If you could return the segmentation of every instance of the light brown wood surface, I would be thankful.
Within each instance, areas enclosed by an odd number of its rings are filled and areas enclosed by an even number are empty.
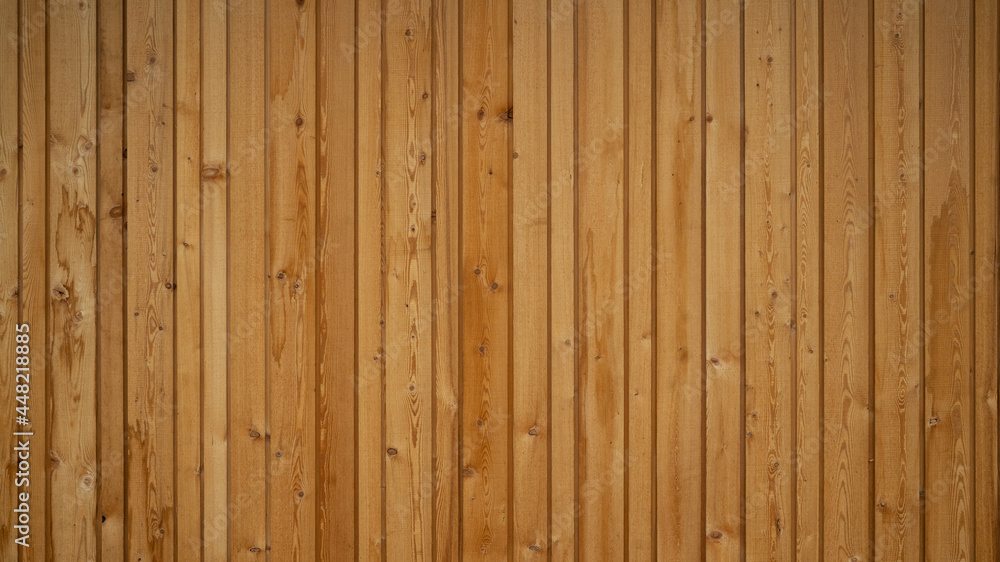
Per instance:
[[[217,561],[590,560],[995,560],[1000,552],[997,380],[1000,171],[1000,11],[995,0],[695,0],[81,0],[0,0],[0,354],[4,376],[0,396],[0,560]],[[15,325],[30,325],[30,424],[15,420]],[[15,488],[14,430],[31,431],[31,485]],[[31,494],[31,548],[16,547],[13,510],[22,491]]]

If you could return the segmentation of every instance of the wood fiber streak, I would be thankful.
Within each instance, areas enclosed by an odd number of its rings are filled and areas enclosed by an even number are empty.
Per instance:
[[[917,340],[922,322],[920,256],[922,226],[920,222],[920,37],[919,18],[907,17],[900,1],[885,1],[876,6],[876,16],[888,24],[876,30],[875,41],[875,190],[875,397],[875,553],[883,559],[920,559],[921,428],[920,414],[921,384],[921,355]]]
[[[973,259],[972,174],[970,95],[971,3],[931,1],[925,5],[924,85],[924,168],[925,172],[924,217],[924,356],[926,368],[925,407],[925,483],[926,559],[974,560],[974,407],[972,399],[973,354],[975,347],[970,333],[975,295],[970,263]]]
[[[461,229],[463,240],[460,271],[462,332],[460,338],[463,406],[461,459],[462,483],[462,558],[500,560],[510,558],[511,527],[509,443],[511,389],[509,385],[510,345],[508,328],[511,292],[511,261],[509,243],[511,128],[514,115],[509,96],[509,6],[507,0],[493,0],[462,5],[462,111],[461,122],[462,188]]]
[[[48,372],[52,385],[47,399],[52,430],[48,444],[49,468],[48,472],[51,525],[50,542],[54,559],[85,560],[97,556],[97,477],[96,354],[97,348],[96,307],[97,181],[97,55],[97,13],[94,6],[83,4],[50,15],[48,55],[49,102],[47,109],[49,143],[48,162],[48,308],[52,328],[47,335],[51,352]]]
[[[679,561],[703,558],[705,550],[704,529],[705,468],[702,453],[704,445],[704,331],[703,226],[704,216],[703,145],[704,85],[702,35],[704,8],[697,3],[656,2],[655,108],[656,140],[655,168],[656,202],[655,212],[656,346],[656,546],[658,558]],[[630,178],[637,172],[630,168]]]

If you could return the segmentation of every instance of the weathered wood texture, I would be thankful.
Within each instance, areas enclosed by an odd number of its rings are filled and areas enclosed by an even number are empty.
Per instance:
[[[0,560],[284,561],[515,560],[996,560],[1000,553],[1000,468],[997,437],[1000,240],[1000,9],[994,0],[143,0],[0,0],[0,416]],[[31,548],[18,547],[15,511],[22,493],[30,494]],[[19,483],[15,441],[31,438],[31,481]]]

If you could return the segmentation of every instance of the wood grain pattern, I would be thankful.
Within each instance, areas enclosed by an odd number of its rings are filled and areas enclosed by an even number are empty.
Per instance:
[[[551,362],[550,451],[551,497],[550,518],[551,552],[553,561],[572,561],[578,559],[578,519],[577,428],[576,423],[578,415],[576,367],[578,356],[579,334],[576,329],[577,313],[577,294],[575,290],[575,274],[578,262],[575,249],[577,181],[576,157],[575,14],[577,3],[572,0],[554,0],[549,7],[549,134],[550,174],[549,199],[550,245],[549,307],[551,314],[549,346]]]
[[[201,560],[202,498],[201,418],[202,412],[201,303],[201,77],[201,16],[200,1],[186,0],[174,3],[174,18],[176,47],[174,72],[175,118],[175,186],[174,249],[176,273],[173,282],[176,301],[174,317],[177,326],[184,326],[174,331],[175,361],[175,427],[178,436],[188,437],[175,439],[176,534],[175,557],[196,562]]]
[[[420,560],[430,556],[432,539],[432,467],[431,460],[432,366],[430,321],[432,316],[431,209],[431,111],[432,47],[431,4],[428,0],[410,0],[387,10],[385,18],[384,148],[385,152],[386,232],[386,352],[385,436],[387,450],[386,471],[386,534],[396,539],[387,542],[387,559]]]
[[[726,0],[481,0],[140,0],[0,0],[0,360],[14,362],[13,325],[27,322],[32,333],[30,426],[0,413],[0,430],[32,430],[31,515],[33,548],[12,545],[13,485],[0,498],[0,559],[39,560],[635,560],[994,559],[1000,551],[997,391],[998,277],[1000,22],[996,1]],[[9,450],[0,454],[0,471],[11,481],[17,469]],[[13,408],[16,386],[3,387],[0,402]]]
[[[98,480],[99,550],[101,559],[120,559],[125,557],[126,448],[125,399],[125,285],[124,269],[125,249],[125,189],[124,128],[125,112],[123,80],[124,65],[122,50],[125,12],[123,3],[118,1],[98,3],[98,180],[98,263],[97,267],[98,337],[98,365],[99,471]]]
[[[24,428],[33,433],[31,443],[44,453],[35,457],[36,466],[47,472],[49,465],[44,452],[49,449],[48,391],[51,386],[48,377],[49,352],[48,321],[48,268],[47,195],[48,143],[46,89],[47,77],[46,34],[39,31],[39,22],[43,29],[47,21],[44,5],[30,0],[21,0],[19,26],[19,175],[20,179],[19,200],[20,221],[19,322],[28,324],[35,333],[33,339],[31,397],[29,401],[30,425]],[[33,479],[29,486],[21,486],[21,492],[28,492],[32,501],[32,518],[43,523],[33,525],[32,534],[33,547],[19,549],[19,559],[28,562],[47,560],[52,550],[50,513],[47,503],[49,484],[48,477]],[[125,516],[121,509],[116,513],[120,523]],[[122,458],[117,469],[123,473]]]
[[[873,189],[869,166],[871,142],[869,127],[872,109],[869,91],[871,21],[866,2],[839,0],[824,3],[824,88],[831,93],[824,110],[824,250],[823,330],[824,334],[824,557],[868,559],[873,544],[871,498],[873,397],[869,394],[871,378],[871,279],[870,272]]]
[[[925,181],[924,248],[925,382],[925,484],[926,558],[931,559],[968,560],[974,559],[974,468],[972,355],[975,348],[970,336],[975,300],[970,262],[973,248],[971,123],[970,80],[971,1],[948,2],[930,1],[925,5],[924,86],[924,159]]]
[[[975,339],[973,361],[975,366],[974,381],[975,514],[975,559],[995,559],[1000,557],[1000,459],[998,455],[998,414],[997,409],[998,375],[998,290],[997,282],[1000,253],[997,221],[1000,210],[1000,139],[999,74],[1000,54],[1000,8],[995,2],[976,1],[974,5],[973,22],[974,45],[969,45],[973,49],[974,115],[970,132],[973,139],[974,187],[974,253],[972,279],[976,302],[971,337]]]
[[[459,403],[461,375],[459,371],[459,281],[460,159],[459,155],[460,107],[459,0],[434,0],[432,16],[433,42],[432,138],[432,254],[434,273],[432,294],[434,315],[432,325],[434,396],[433,431],[434,447],[433,456],[434,484],[433,493],[434,533],[431,559],[444,561],[459,560],[460,514],[459,491],[461,486],[459,440]]]
[[[359,359],[355,351],[356,243],[356,162],[353,156],[357,138],[355,116],[355,58],[344,54],[340,48],[344,42],[354,44],[355,5],[347,2],[317,4],[317,99],[318,111],[316,129],[318,136],[316,266],[317,346],[317,462],[316,480],[317,500],[317,560],[330,561],[345,557],[353,559],[357,550],[354,530],[356,466],[355,447],[355,382]]]
[[[795,493],[796,555],[801,560],[819,559],[821,555],[823,526],[822,502],[823,488],[822,335],[821,289],[822,285],[822,142],[821,117],[825,98],[821,86],[821,4],[807,0],[796,0],[793,10],[795,33],[793,41],[794,77],[794,111],[790,121],[794,128],[795,204],[795,271],[795,313],[794,318],[796,341],[795,357],[796,373],[795,465],[796,471]]]
[[[679,561],[703,558],[705,551],[705,468],[703,455],[705,418],[703,411],[705,396],[704,329],[705,325],[704,232],[704,74],[702,41],[705,12],[697,3],[656,3],[655,168],[656,290],[656,554],[662,559]]]
[[[97,556],[97,467],[96,366],[97,332],[96,328],[97,156],[97,101],[95,85],[97,78],[97,14],[93,5],[81,4],[73,9],[49,13],[47,132],[49,137],[48,168],[48,307],[52,329],[48,332],[50,355],[48,375],[53,384],[47,397],[49,409],[46,417],[52,428],[49,438],[49,512],[52,519],[49,538],[54,558],[84,560]]]
[[[383,430],[383,403],[385,352],[384,340],[385,312],[384,302],[385,280],[384,246],[385,234],[384,199],[384,167],[382,148],[382,98],[383,84],[382,24],[379,1],[359,0],[357,7],[357,19],[355,43],[357,67],[357,186],[357,285],[358,289],[357,326],[358,371],[357,376],[357,527],[359,560],[384,560],[384,461],[387,454]]]
[[[23,405],[17,402],[18,385],[31,384],[31,365],[16,366],[18,341],[19,269],[19,213],[18,206],[19,170],[18,159],[19,125],[18,81],[7,79],[0,87],[0,360],[13,370],[7,378],[10,382],[0,389],[0,409],[12,413],[0,422],[2,452],[0,456],[0,470],[6,482],[13,482],[17,471],[18,457],[14,447],[18,446],[20,439],[12,433],[22,431],[22,426],[15,422],[16,408]],[[0,525],[0,555],[6,560],[17,560],[18,546],[14,539],[19,536],[13,527],[17,524],[12,515],[6,515],[12,519]],[[19,6],[15,0],[0,2],[0,34],[4,37],[17,36]],[[17,77],[19,62],[19,44],[17,40],[0,44],[0,74]],[[6,514],[12,514],[19,503],[19,487],[7,484],[0,498],[0,509]],[[25,367],[21,372],[16,367]]]
[[[173,559],[176,554],[176,501],[174,441],[175,408],[174,361],[175,312],[174,191],[176,171],[174,159],[174,93],[173,6],[163,1],[143,4],[129,3],[126,8],[127,48],[126,72],[128,113],[127,148],[132,148],[126,167],[126,215],[127,243],[126,266],[127,277],[126,321],[128,430],[126,478],[130,487],[143,489],[146,493],[129,499],[126,514],[126,555],[130,558]]]
[[[654,19],[653,2],[646,0],[628,1],[625,36],[627,56],[626,80],[627,157],[626,268],[626,378],[625,385],[626,415],[625,460],[627,467],[625,488],[626,513],[625,534],[626,558],[630,560],[654,560],[656,497],[654,485],[655,458],[654,437],[655,386],[654,349],[654,239],[655,209],[654,202],[655,180],[653,164],[654,156],[653,103]]]
[[[777,3],[755,3],[744,8],[745,212],[745,274],[746,464],[746,555],[748,559],[792,560],[795,556],[794,465],[793,455],[795,422],[792,397],[796,391],[794,367],[794,339],[793,227],[792,138],[788,128],[792,114],[791,6]]]
[[[228,10],[229,47],[228,146],[229,177],[228,198],[228,235],[229,431],[229,559],[236,561],[266,559],[268,536],[268,502],[267,473],[270,460],[267,456],[269,439],[266,384],[270,355],[267,347],[268,263],[266,257],[267,241],[264,227],[267,223],[267,116],[268,84],[265,76],[267,24],[264,2],[230,3]]]
[[[509,1],[495,1],[462,5],[462,86],[464,95],[460,149],[463,161],[462,176],[461,234],[462,238],[460,282],[462,286],[460,347],[463,378],[462,445],[461,451],[463,532],[461,550],[463,558],[493,560],[507,559],[511,555],[510,500],[510,409],[510,341],[509,337],[511,280],[509,218],[510,214],[511,110],[509,66]]]
[[[902,2],[884,2],[876,6],[876,17],[886,24],[875,33],[875,151],[877,166],[874,178],[875,216],[875,397],[875,555],[887,559],[919,559],[921,550],[920,507],[921,477],[921,355],[914,340],[922,323],[920,256],[922,229],[920,222],[921,188],[920,151],[920,40],[919,19],[904,16]]]
[[[741,54],[742,18],[740,7],[724,0],[706,0],[705,20],[714,24],[712,38],[705,37],[704,113],[705,187],[704,203],[705,315],[705,451],[705,526],[706,556],[713,559],[732,560],[744,557],[745,532],[741,523],[744,513],[743,501],[744,441],[754,438],[745,428],[743,396],[744,386],[743,290],[738,280],[742,280],[742,266],[743,238],[742,225],[744,164],[742,160],[743,126],[740,103],[742,76]]]
[[[202,126],[200,163],[201,261],[202,385],[202,524],[203,558],[207,561],[226,560],[228,556],[229,518],[229,373],[228,350],[229,343],[228,290],[229,286],[228,171],[228,31],[226,13],[203,1],[201,8],[202,56],[201,93],[201,118]]]
[[[312,560],[315,556],[316,526],[316,313],[316,252],[315,248],[316,206],[316,16],[314,3],[270,3],[266,19],[268,28],[267,77],[268,82],[267,123],[267,192],[266,196],[268,305],[266,342],[268,357],[266,386],[268,451],[268,525],[270,556],[288,560]]]
[[[625,357],[624,306],[624,201],[626,196],[624,146],[624,50],[621,38],[624,32],[623,11],[619,3],[608,0],[580,3],[577,15],[578,128],[578,148],[588,153],[579,163],[577,247],[580,261],[577,270],[579,353],[578,376],[579,423],[580,557],[588,559],[611,559],[621,557],[624,550],[624,492],[624,387],[608,381],[624,380]]]
[[[514,0],[512,8],[513,24],[513,75],[523,78],[513,83],[513,103],[517,110],[517,120],[513,132],[512,218],[513,222],[512,288],[513,314],[512,320],[513,374],[513,508],[514,532],[512,557],[517,560],[548,559],[548,473],[537,468],[548,464],[549,435],[548,408],[548,248],[548,153],[547,149],[548,107],[546,5],[532,0]]]

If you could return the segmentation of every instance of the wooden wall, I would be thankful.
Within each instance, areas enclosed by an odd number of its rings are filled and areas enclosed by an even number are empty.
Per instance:
[[[0,0],[0,473],[0,560],[684,560],[997,560],[1000,555],[1000,473],[998,469],[998,34],[998,2],[988,0]],[[18,324],[30,325],[30,425],[15,425],[15,343]],[[32,431],[31,486],[16,489],[12,431]],[[31,548],[14,547],[16,492],[31,493]]]

